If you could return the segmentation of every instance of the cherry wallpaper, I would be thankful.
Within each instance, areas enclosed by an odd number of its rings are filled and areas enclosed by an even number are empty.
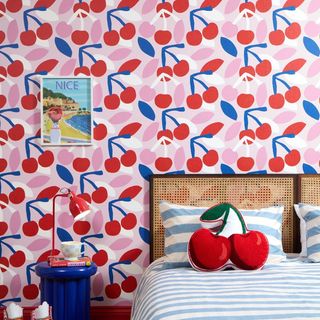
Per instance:
[[[320,147],[320,18],[320,2],[316,0],[203,0],[140,0],[62,0],[1,0],[0,6],[0,227],[0,306],[15,301],[25,306],[39,304],[39,280],[34,270],[36,262],[45,260],[50,251],[52,223],[52,199],[61,187],[68,187],[90,202],[95,212],[87,220],[73,223],[65,201],[59,201],[57,212],[57,238],[61,240],[78,240],[87,244],[86,251],[99,266],[99,271],[92,279],[92,303],[98,305],[129,305],[143,269],[149,264],[148,176],[154,173],[319,173]],[[93,80],[93,129],[94,141],[93,146],[51,147],[40,144],[40,78],[44,76],[91,76]]]

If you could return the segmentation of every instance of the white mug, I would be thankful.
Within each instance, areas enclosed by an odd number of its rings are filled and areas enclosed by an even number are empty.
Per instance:
[[[81,246],[85,244],[78,241],[64,241],[66,242],[61,242],[61,252],[65,258],[66,260],[70,260],[73,261],[78,259],[84,251],[81,252]]]

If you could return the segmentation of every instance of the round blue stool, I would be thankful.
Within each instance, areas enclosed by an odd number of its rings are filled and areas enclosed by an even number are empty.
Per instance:
[[[41,298],[41,302],[46,301],[52,308],[53,320],[90,320],[90,277],[96,273],[97,269],[96,265],[93,263],[88,267],[50,267],[47,262],[43,262],[36,265],[35,269],[36,273],[41,279],[40,284]]]

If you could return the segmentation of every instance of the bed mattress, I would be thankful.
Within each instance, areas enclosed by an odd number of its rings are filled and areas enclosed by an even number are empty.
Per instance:
[[[320,264],[303,262],[298,259],[289,259],[278,264],[268,265],[261,270],[255,271],[230,270],[210,273],[196,271],[190,268],[165,269],[164,259],[158,259],[150,265],[143,275],[136,292],[132,310],[132,320],[178,320],[182,319],[223,320],[230,319],[234,320],[263,319],[320,319]]]

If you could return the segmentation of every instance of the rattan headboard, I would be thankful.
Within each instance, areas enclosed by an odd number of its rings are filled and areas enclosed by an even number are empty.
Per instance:
[[[320,205],[320,175],[316,174],[314,175],[299,175],[299,202],[305,203],[307,204]]]
[[[201,206],[210,206],[223,202],[229,202],[238,208],[244,209],[249,208],[261,208],[279,204],[284,205],[284,211],[282,229],[283,244],[285,252],[299,252],[300,245],[299,222],[293,208],[293,204],[298,202],[298,175],[239,175],[155,175],[151,176],[150,201],[151,220],[150,224],[152,241],[151,242],[151,261],[163,256],[164,240],[164,232],[159,211],[159,201],[165,200],[178,204]],[[320,202],[320,190],[318,190],[318,199]],[[302,183],[310,183],[308,179]],[[317,183],[320,185],[320,179]]]

